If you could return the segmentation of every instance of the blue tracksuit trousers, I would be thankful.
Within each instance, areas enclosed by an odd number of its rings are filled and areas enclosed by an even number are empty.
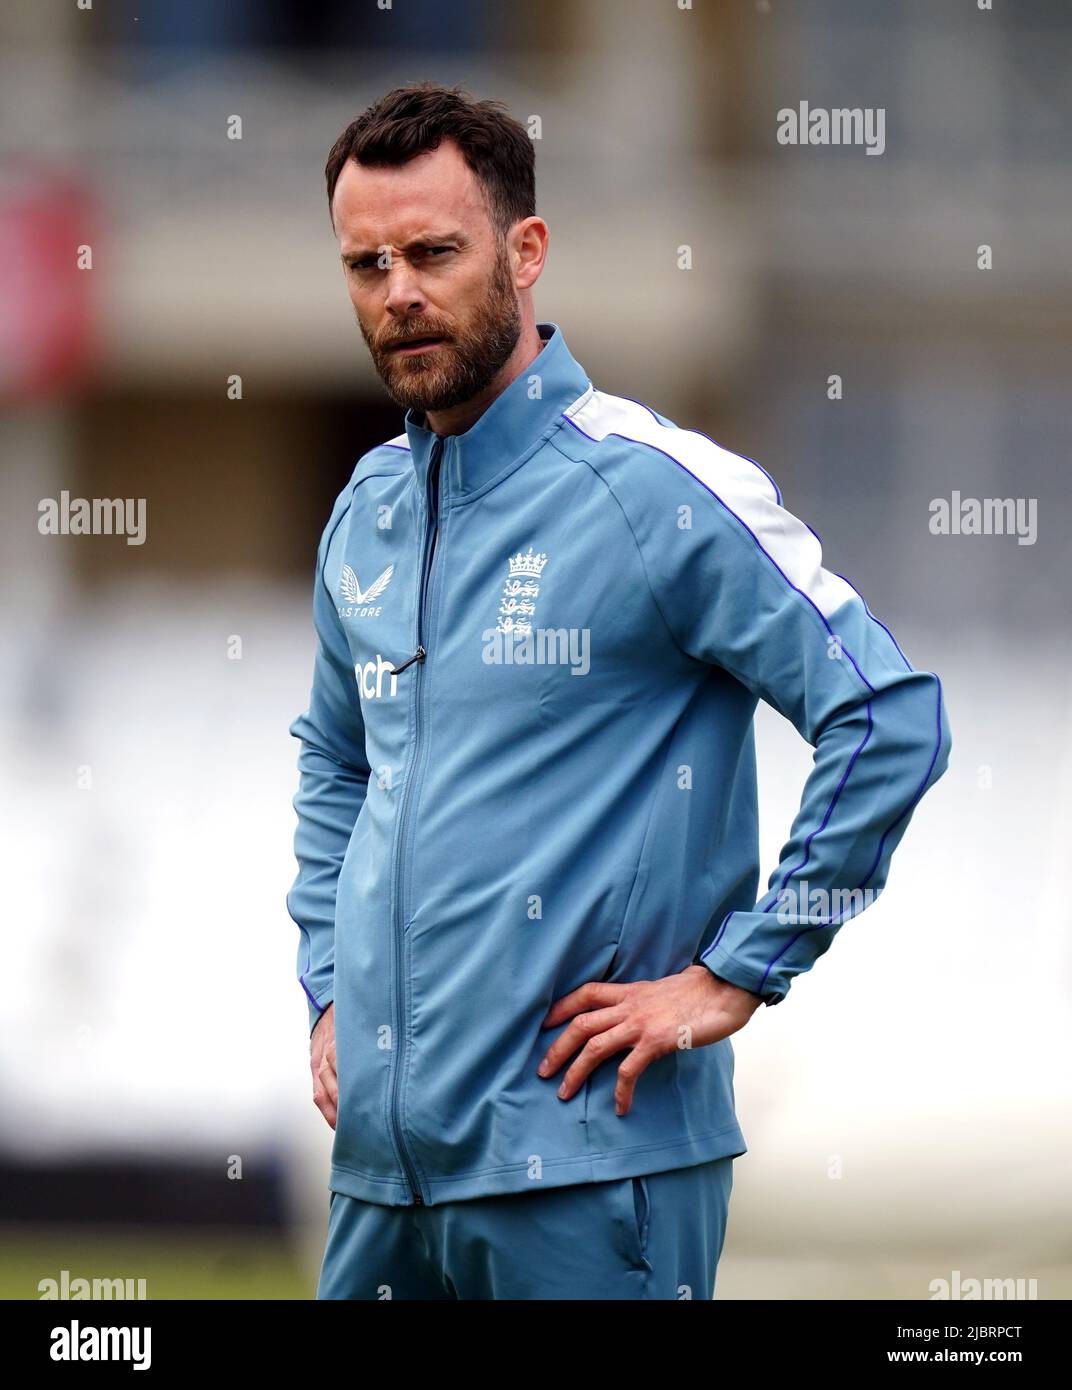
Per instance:
[[[447,1202],[432,1206],[386,1206],[331,1192],[327,1240],[316,1295],[318,1299],[672,1300],[713,1298],[717,1264],[723,1247],[732,1181],[733,1156],[642,1176],[546,1188],[535,1183],[532,1191]]]

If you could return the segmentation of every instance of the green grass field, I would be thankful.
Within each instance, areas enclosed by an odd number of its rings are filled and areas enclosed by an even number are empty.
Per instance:
[[[149,1299],[268,1300],[313,1299],[317,1272],[303,1265],[301,1257],[276,1237],[210,1232],[174,1234],[153,1231],[121,1233],[106,1228],[0,1225],[0,1300],[40,1299],[38,1284],[42,1278],[58,1279],[65,1268],[72,1278],[144,1278]],[[927,1299],[929,1279],[950,1269],[950,1253],[944,1249],[915,1259],[860,1251],[794,1259],[729,1252],[719,1266],[718,1295],[719,1299]],[[965,1255],[958,1263],[983,1275],[1005,1270],[1028,1273],[1037,1278],[1039,1299],[1072,1298],[1072,1266],[1011,1256],[991,1257]]]
[[[50,1278],[60,1280],[62,1270],[68,1270],[70,1278],[145,1279],[148,1299],[311,1299],[315,1292],[315,1273],[303,1268],[297,1255],[276,1237],[214,1232],[171,1233],[154,1231],[122,1233],[110,1229],[41,1227],[10,1225],[0,1228],[0,1300],[40,1299],[39,1280]]]

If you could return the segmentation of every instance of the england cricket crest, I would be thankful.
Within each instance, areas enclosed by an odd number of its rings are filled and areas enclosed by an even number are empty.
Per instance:
[[[496,630],[503,633],[514,633],[524,637],[531,634],[536,601],[539,593],[539,583],[547,558],[546,553],[534,553],[531,545],[525,555],[519,551],[508,560],[508,576],[504,582]]]

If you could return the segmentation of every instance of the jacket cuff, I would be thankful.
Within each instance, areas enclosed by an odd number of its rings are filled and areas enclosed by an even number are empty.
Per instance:
[[[309,1016],[310,1038],[316,1026],[329,1005],[333,1002],[333,990],[329,988],[323,992],[320,1003],[307,991],[307,999]]]
[[[769,978],[764,986],[757,970],[736,958],[720,946],[713,946],[695,962],[704,965],[716,976],[760,997],[765,1005],[769,1006],[779,1003],[788,991],[788,984],[782,985],[773,983]]]

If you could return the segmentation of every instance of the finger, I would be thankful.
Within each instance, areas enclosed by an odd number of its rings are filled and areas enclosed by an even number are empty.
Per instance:
[[[324,1116],[330,1127],[334,1130],[336,1126],[337,1112],[336,1097],[332,1100],[324,1087],[319,1085],[314,1087],[313,1097],[314,1103]]]
[[[338,1089],[338,1083],[337,1074],[334,1068],[325,1057],[317,1074],[318,1079],[333,1103],[337,1103]]]
[[[619,1067],[614,1096],[616,1116],[624,1116],[631,1108],[637,1082],[640,1076],[655,1058],[662,1055],[657,1049],[635,1047]]]
[[[553,1076],[564,1062],[583,1046],[587,1039],[612,1027],[621,1022],[625,1015],[623,1008],[616,1006],[579,1014],[550,1046],[537,1070],[541,1076]]]
[[[322,1053],[319,1057],[312,1058],[310,1063],[312,1078],[315,1083],[322,1073],[327,1073],[334,1077],[337,1073],[334,1058]]]
[[[579,1089],[594,1069],[609,1057],[636,1043],[637,1033],[635,1025],[628,1022],[622,1022],[617,1026],[590,1039],[581,1053],[567,1071],[557,1092],[559,1099],[568,1100]]]
[[[618,983],[590,981],[553,1003],[541,1026],[545,1028],[562,1022],[581,1010],[614,1004],[621,1001],[628,986]]]

